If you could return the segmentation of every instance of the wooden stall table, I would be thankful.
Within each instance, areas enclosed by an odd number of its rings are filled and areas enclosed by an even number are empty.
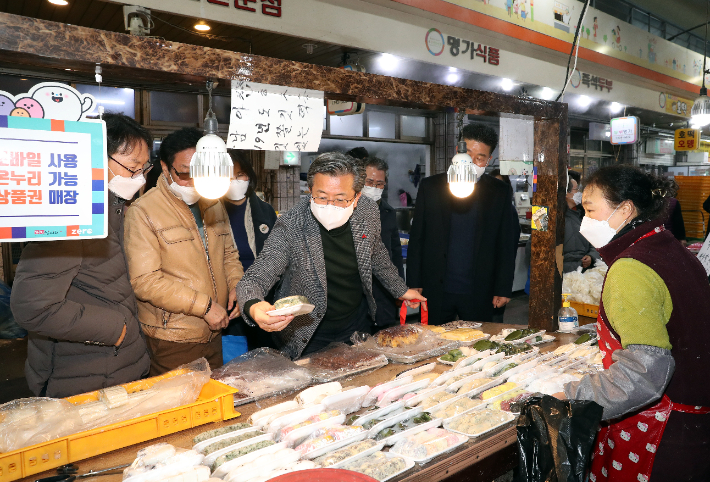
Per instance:
[[[479,440],[470,440],[455,451],[438,457],[424,465],[417,464],[413,469],[392,481],[423,482],[489,481],[512,470],[518,463],[518,453],[516,441],[516,430],[513,424]],[[294,398],[295,392],[289,394],[239,406],[236,409],[243,414],[239,418],[207,424],[78,462],[79,474],[131,463],[135,459],[137,451],[152,444],[163,442],[187,449],[193,448],[192,440],[195,436],[205,431],[247,420],[251,414],[262,409]],[[433,358],[416,364],[408,365],[393,363],[381,368],[340,381],[345,388],[366,385],[372,386],[391,379],[399,373],[412,367],[437,361]],[[556,340],[539,346],[541,352],[551,351],[560,346],[574,341],[579,335],[555,333]],[[524,329],[524,325],[484,323],[480,330],[490,334],[498,334],[503,328]],[[122,480],[122,474],[101,476],[101,482],[118,482]],[[27,478],[29,481],[56,475],[56,471],[49,471]],[[442,373],[451,367],[438,363],[433,372]]]

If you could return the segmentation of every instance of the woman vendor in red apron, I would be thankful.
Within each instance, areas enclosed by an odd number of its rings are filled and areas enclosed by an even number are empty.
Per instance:
[[[604,408],[602,425],[597,435],[589,479],[593,482],[710,481],[710,381],[704,377],[710,364],[710,285],[702,264],[663,227],[662,220],[667,198],[675,195],[677,185],[630,166],[618,165],[600,169],[588,178],[584,191],[582,204],[586,212],[580,231],[598,251],[609,268],[604,284],[596,327],[605,370],[565,385],[564,394],[569,399],[594,400]]]

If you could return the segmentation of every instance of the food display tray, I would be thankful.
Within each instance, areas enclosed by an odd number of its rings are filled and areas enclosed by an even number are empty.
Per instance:
[[[359,442],[367,438],[368,432],[366,430],[362,432],[355,435],[339,441],[334,442],[325,446],[318,448],[310,452],[303,454],[303,458],[308,459],[313,459],[326,454],[340,449],[349,445],[353,443]]]
[[[0,482],[8,482],[17,480],[67,464],[75,462],[212,422],[231,419],[242,415],[234,410],[233,396],[238,390],[215,380],[209,380],[203,387],[196,401],[182,406],[94,429],[58,438],[13,451],[0,454]],[[174,370],[163,375],[121,385],[130,393],[135,391],[148,389],[161,380],[183,374],[182,370]],[[66,398],[70,403],[79,404],[99,400],[98,391]]]
[[[458,418],[467,414],[460,414],[444,423],[444,428],[458,434],[473,438],[477,438],[497,430],[515,420],[517,416],[513,414],[508,412],[500,411],[502,413],[507,415],[507,420],[491,428],[484,431],[470,434],[463,432],[450,428],[450,424]]]
[[[295,364],[308,370],[312,375],[314,381],[320,383],[326,383],[347,378],[388,365],[387,357],[377,352],[347,345],[339,343],[330,345],[316,354],[294,361]],[[312,357],[317,354],[323,353],[327,353],[331,351],[337,354],[338,350],[345,350],[345,356],[359,352],[365,355],[371,355],[373,358],[361,364],[350,367],[333,369],[323,367],[310,363]]]
[[[326,468],[341,468],[349,463],[357,460],[357,459],[365,457],[381,450],[385,447],[385,442],[378,442],[378,444],[364,451],[350,457],[332,465]],[[336,450],[332,450],[333,453]]]
[[[385,482],[406,472],[414,468],[415,464],[412,460],[394,453],[390,452],[385,452],[384,454],[388,459],[396,457],[402,458],[405,462],[405,468],[400,471],[389,476],[380,482]],[[354,457],[352,457],[348,463],[353,462],[372,454],[373,452],[364,456],[364,452]],[[329,467],[326,469],[331,469],[337,467]],[[344,468],[344,465],[337,468]]]
[[[421,464],[425,464],[429,462],[435,458],[439,456],[450,452],[454,450],[468,441],[469,437],[452,430],[450,431],[456,433],[459,438],[459,442],[435,454],[429,455],[427,457],[419,459],[409,457],[396,453],[398,452],[389,451],[407,460],[408,459],[416,463]]]
[[[250,453],[229,461],[223,464],[213,472],[211,477],[216,478],[222,478],[228,475],[233,469],[257,459],[258,457],[272,453],[275,453],[283,449],[287,448],[285,442],[281,442]]]

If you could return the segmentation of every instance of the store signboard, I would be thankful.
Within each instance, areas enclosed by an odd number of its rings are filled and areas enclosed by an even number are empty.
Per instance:
[[[575,69],[571,75],[570,84],[575,89],[582,87],[589,89],[594,88],[594,90],[603,93],[605,88],[607,93],[611,92],[613,88],[613,81],[592,73],[582,72],[576,69]]]
[[[707,141],[701,140],[699,144],[698,151],[710,153],[710,141]]]
[[[630,116],[626,117],[613,118],[610,122],[611,128],[611,136],[610,143],[616,145],[633,144],[637,142],[639,138],[639,118],[634,116]]]
[[[680,97],[676,95],[661,92],[659,95],[659,107],[665,110],[666,113],[690,118],[691,115],[689,106],[692,106],[693,100]]]
[[[258,10],[263,15],[280,18],[282,14],[283,3],[288,0],[260,0],[260,9],[257,0],[205,0],[208,2],[206,3],[227,7],[231,6],[239,11],[256,14]]]
[[[676,151],[696,151],[700,145],[700,132],[698,129],[686,128],[684,129],[679,129],[675,130],[674,143],[674,147]]]
[[[11,116],[0,116],[0,209],[0,240],[11,241],[40,241],[70,239],[104,238],[107,234],[106,128],[103,121],[68,121]]]

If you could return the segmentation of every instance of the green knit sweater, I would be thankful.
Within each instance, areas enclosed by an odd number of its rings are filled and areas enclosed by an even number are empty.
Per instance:
[[[672,348],[666,326],[673,310],[672,300],[666,285],[659,275],[648,266],[634,259],[622,258],[613,263],[608,272],[602,295],[603,304],[609,323],[619,335],[624,349],[629,345],[648,345],[670,350]]]

